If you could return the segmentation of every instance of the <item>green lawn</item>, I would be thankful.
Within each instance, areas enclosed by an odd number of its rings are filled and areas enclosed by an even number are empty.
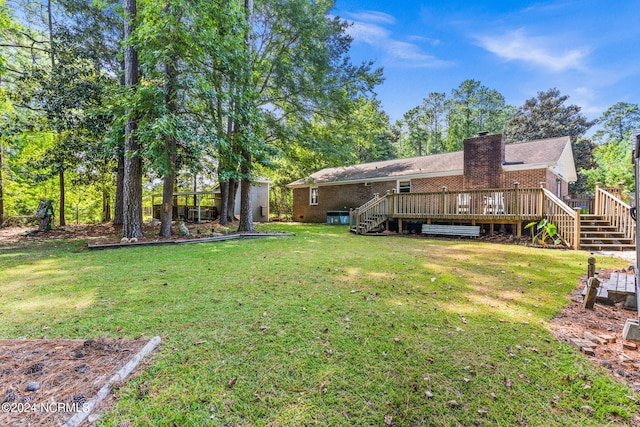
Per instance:
[[[630,389],[550,334],[546,323],[567,303],[567,296],[586,269],[587,252],[531,249],[519,246],[412,238],[354,236],[344,227],[274,224],[268,229],[295,232],[295,237],[264,238],[178,246],[141,247],[102,251],[87,251],[84,242],[52,242],[31,247],[0,247],[0,336],[4,338],[28,337],[77,338],[161,336],[164,342],[145,369],[117,390],[117,403],[101,422],[109,427],[128,420],[132,426],[292,426],[315,425],[342,426],[475,426],[554,426],[626,425],[638,410]],[[600,258],[598,267],[626,267],[626,262]]]

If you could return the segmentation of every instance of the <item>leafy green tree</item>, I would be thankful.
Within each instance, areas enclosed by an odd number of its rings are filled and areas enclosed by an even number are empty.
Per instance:
[[[416,106],[405,113],[402,119],[398,123],[400,134],[400,138],[398,142],[398,151],[402,157],[422,156],[427,154],[427,146],[428,136],[426,115],[420,106]]]
[[[614,142],[621,142],[631,137],[634,131],[640,127],[640,109],[638,104],[634,104],[622,102],[618,102],[606,110],[598,120],[601,128],[594,135],[594,140],[600,144],[604,144]]]
[[[475,136],[480,131],[487,131],[491,133],[503,133],[507,122],[514,108],[508,105],[503,96],[497,91],[484,86],[478,81],[469,79],[462,82],[458,88],[453,90],[447,117],[447,151],[461,150],[463,139]]]
[[[347,57],[350,41],[346,33],[346,23],[328,14],[333,5],[333,1],[281,0],[258,0],[253,5],[245,3],[245,11],[249,24],[246,32],[248,63],[249,67],[240,72],[236,81],[236,104],[238,108],[235,121],[240,138],[237,153],[240,160],[238,177],[243,181],[243,191],[253,177],[254,165],[268,165],[274,155],[272,147],[287,151],[286,141],[277,141],[275,146],[268,143],[278,136],[287,135],[281,128],[287,124],[286,118],[293,115],[309,119],[318,114],[342,115],[350,113],[355,98],[371,91],[372,87],[380,81],[380,71],[371,71],[371,64],[352,65]],[[253,229],[252,221],[247,221],[248,192],[241,193],[241,230]]]
[[[136,45],[145,83],[138,91],[139,101],[137,112],[139,116],[136,134],[143,149],[144,156],[150,164],[163,178],[163,191],[160,236],[170,237],[173,212],[173,197],[176,178],[183,161],[179,154],[180,145],[188,144],[197,131],[196,126],[190,131],[192,123],[185,108],[186,89],[191,78],[188,72],[191,64],[182,59],[192,55],[192,28],[188,23],[191,17],[200,10],[190,7],[200,2],[160,1],[145,1],[137,17],[140,23],[133,40]]]
[[[4,187],[3,182],[6,140],[6,129],[8,125],[7,117],[12,113],[12,107],[2,83],[4,74],[6,73],[6,65],[7,59],[0,49],[0,127],[3,131],[0,131],[0,227],[2,227],[4,220],[5,205],[4,200]],[[5,0],[0,0],[0,36],[5,36],[6,30],[16,25],[11,16]]]
[[[114,224],[122,225],[122,178],[124,158],[123,137],[114,139],[104,138],[104,134],[112,123],[115,111],[109,111],[106,106],[112,103],[108,100],[118,91],[114,88],[117,83],[116,76],[122,77],[122,66],[121,46],[123,33],[122,4],[121,0],[86,1],[66,0],[57,0],[61,11],[58,15],[59,25],[66,32],[68,41],[72,44],[77,57],[92,64],[93,68],[100,71],[103,91],[100,101],[103,108],[91,108],[86,115],[94,137],[85,141],[86,159],[93,159],[90,163],[83,162],[83,171],[91,180],[73,180],[73,184],[97,186],[102,190],[102,221],[111,220],[111,201],[113,189],[113,170],[116,170],[116,187]],[[93,191],[84,194],[95,194]]]
[[[633,172],[632,151],[631,137],[618,142],[612,142],[598,146],[594,149],[593,154],[594,161],[598,166],[596,168],[586,171],[589,180],[589,184],[593,187],[596,182],[600,182],[607,186],[614,186],[619,183],[623,183],[624,187],[631,191],[635,188],[635,181]]]
[[[286,185],[302,176],[306,176],[326,167],[332,167],[392,159],[397,157],[395,146],[397,135],[391,128],[387,114],[382,110],[378,100],[359,97],[354,100],[350,114],[331,115],[328,111],[315,114],[311,122],[299,116],[291,116],[285,126],[280,127],[283,134],[276,139],[278,144],[283,144],[280,155],[274,160],[272,168],[262,168],[262,172],[272,180],[270,200],[273,212],[279,215],[290,215],[292,210],[291,192]]]
[[[422,105],[412,108],[403,116],[403,120],[399,124],[402,128],[401,133],[400,150],[404,156],[418,156],[438,153],[446,151],[445,137],[446,127],[446,118],[449,112],[450,104],[446,97],[446,93],[431,92],[423,101]]]
[[[371,70],[371,64],[352,65],[347,57],[350,39],[346,34],[346,23],[330,15],[333,1],[275,0],[206,2],[198,1],[123,0],[124,34],[115,20],[116,1],[101,2],[102,8],[92,8],[97,3],[66,0],[46,1],[42,23],[35,18],[36,2],[26,1],[23,17],[30,24],[26,30],[14,31],[11,49],[28,51],[28,61],[2,60],[2,70],[17,66],[10,89],[20,110],[29,114],[30,130],[50,135],[51,141],[40,150],[24,151],[20,156],[40,158],[29,164],[25,177],[37,177],[48,186],[54,173],[59,176],[61,210],[64,215],[64,174],[73,186],[73,204],[78,219],[82,210],[79,194],[96,197],[95,187],[100,180],[104,211],[109,211],[106,194],[114,181],[104,178],[115,166],[114,151],[121,152],[122,192],[116,190],[116,206],[121,201],[123,236],[128,238],[141,236],[142,210],[141,206],[143,166],[164,177],[164,191],[170,195],[180,168],[199,171],[198,153],[218,157],[220,183],[243,181],[241,229],[252,229],[248,185],[258,174],[276,167],[278,160],[299,157],[297,151],[343,158],[353,162],[393,157],[388,120],[377,103],[366,98],[381,78],[381,70]],[[122,96],[105,97],[105,93],[114,92],[113,80],[123,65]],[[315,141],[323,151],[314,153],[295,141],[298,136]],[[103,137],[109,126],[112,140],[122,142],[109,146]],[[124,36],[122,60],[115,54]],[[236,192],[232,189],[224,200],[227,206]],[[103,32],[91,26],[91,22],[102,22]],[[4,75],[0,75],[0,84],[6,88]]]
[[[633,172],[632,154],[633,132],[640,128],[640,110],[637,104],[619,102],[605,111],[599,119],[601,127],[594,135],[594,139],[597,143],[597,147],[593,150],[593,155],[597,168],[588,171],[589,183],[593,185],[597,182],[601,182],[608,186],[613,186],[621,182],[630,190],[635,189],[635,180]]]
[[[514,143],[547,138],[570,136],[572,141],[582,137],[598,120],[589,121],[581,112],[581,107],[573,104],[565,105],[570,96],[560,94],[559,90],[554,88],[546,91],[538,92],[537,97],[526,100],[523,106],[517,108],[515,112],[508,122],[505,130],[507,142]]]
[[[573,194],[585,194],[593,192],[593,186],[590,182],[588,176],[591,170],[598,167],[594,157],[594,150],[596,146],[592,140],[588,138],[579,138],[575,141],[571,141],[575,164],[577,171],[577,181],[569,185],[569,191]]]
[[[450,106],[446,99],[446,93],[431,92],[423,101],[423,108],[426,120],[427,140],[428,147],[427,154],[438,153],[446,151],[445,140],[446,120],[446,116],[449,112]]]
[[[389,116],[383,111],[378,100],[361,97],[355,100],[354,111],[346,117],[342,128],[349,133],[350,137],[343,142],[355,148],[357,163],[363,163],[393,159],[397,158],[397,154],[395,150],[394,144],[396,137],[391,127]]]
[[[445,93],[432,92],[423,101],[422,105],[413,108],[407,112],[396,126],[400,134],[398,145],[398,152],[405,157],[455,151],[462,149],[462,141],[466,138],[474,136],[481,130],[487,131],[491,133],[500,133],[504,131],[505,125],[514,108],[507,105],[502,95],[495,90],[488,88],[475,80],[464,80],[459,87],[453,90],[449,99]]]
[[[554,88],[538,93],[537,97],[526,100],[523,106],[517,108],[515,112],[508,122],[505,130],[507,143],[515,143],[547,138],[569,136],[571,140],[576,168],[578,172],[578,181],[570,186],[569,191],[573,193],[583,193],[586,189],[586,171],[593,167],[592,153],[593,145],[585,140],[579,141],[590,128],[597,123],[597,120],[588,120],[581,112],[581,107],[572,104],[566,105],[569,96],[561,94],[559,90]]]
[[[97,143],[98,133],[104,130],[105,125],[102,117],[91,114],[90,110],[102,104],[103,89],[109,79],[96,61],[88,57],[86,33],[78,34],[76,30],[79,26],[74,24],[64,8],[65,0],[55,8],[51,0],[44,2],[46,12],[42,15],[28,13],[36,4],[32,2],[22,3],[25,25],[15,28],[8,34],[7,45],[13,54],[11,66],[7,68],[13,75],[9,89],[15,107],[28,113],[30,119],[21,121],[25,126],[54,134],[56,143],[40,158],[33,159],[35,168],[42,169],[42,162],[47,162],[50,174],[59,176],[59,206],[60,224],[65,225],[65,173],[82,162],[94,162],[83,154],[88,143]],[[29,61],[22,60],[21,56],[28,56]],[[43,19],[26,19],[35,16]]]

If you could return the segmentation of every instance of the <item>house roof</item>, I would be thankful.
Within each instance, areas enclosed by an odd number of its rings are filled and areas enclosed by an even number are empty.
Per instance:
[[[464,167],[464,151],[454,152],[368,163],[323,169],[309,176],[290,183],[288,187],[303,187],[311,185],[333,184],[355,182],[380,181],[390,178],[395,179],[404,178],[432,177],[452,175],[462,175]],[[509,144],[505,146],[505,169],[530,169],[551,167],[562,171],[561,175],[569,181],[575,181],[575,168],[571,154],[570,165],[563,164],[559,168],[559,164],[567,163],[568,158],[567,153],[572,154],[569,136],[545,139],[515,144]]]

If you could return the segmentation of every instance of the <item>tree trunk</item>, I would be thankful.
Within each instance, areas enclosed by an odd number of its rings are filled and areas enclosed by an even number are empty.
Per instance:
[[[117,160],[116,184],[116,188],[113,225],[123,225],[123,192],[124,170],[124,141],[118,140],[118,146],[115,151],[115,153]],[[125,74],[125,68],[124,59],[120,63],[121,72],[120,81],[120,86],[125,87],[126,85],[124,74]],[[122,40],[126,39],[123,32],[122,36]]]
[[[103,188],[102,192],[103,204],[103,222],[107,222],[111,221],[111,213],[110,194],[105,185]]]
[[[177,141],[172,135],[165,135],[165,154],[167,157],[167,169],[163,178],[163,208],[161,211],[161,223],[160,236],[168,238],[171,234],[171,229],[173,209],[173,196],[176,177]],[[176,83],[177,75],[176,64],[177,60],[172,58],[164,65],[166,78],[165,93],[165,104],[169,113],[174,115],[177,111],[177,92]]]
[[[123,184],[123,226],[122,235],[127,238],[142,237],[142,159],[140,155],[141,146],[135,133],[137,126],[137,122],[134,118],[130,118],[125,125],[124,177]],[[131,44],[127,42],[124,52],[125,74],[125,85],[134,92],[138,83],[138,58],[137,53]],[[125,41],[129,38],[133,32],[136,18],[136,0],[123,0],[125,16],[124,31]]]
[[[53,28],[52,7],[51,0],[48,0],[47,3],[48,24],[49,38],[50,47],[49,51],[52,73],[55,73],[56,64],[55,61],[55,45],[53,35]],[[64,181],[64,169],[59,171],[59,189],[60,199],[59,212],[60,226],[66,226],[65,215],[65,211],[64,207],[65,203],[64,196],[65,198]]]
[[[48,25],[50,48],[49,52],[50,56],[50,60],[52,69],[52,72],[55,72],[55,49],[53,37],[53,26],[52,11],[52,7],[51,0],[47,1]]]
[[[242,178],[241,181],[240,219],[238,231],[254,231],[252,212],[251,193],[251,181],[250,183],[252,156],[247,147],[243,146],[241,149],[242,158],[240,168]],[[253,0],[244,0],[245,18],[250,29],[252,26]],[[247,51],[251,52],[250,36],[251,30],[249,29],[245,36],[246,47]],[[249,94],[245,93],[243,99],[242,110],[249,110],[248,105],[248,100],[244,98]],[[243,81],[243,91],[250,87],[250,81]],[[250,123],[244,123],[245,127],[245,132],[251,132],[250,127]],[[249,68],[249,64],[245,65]]]
[[[4,145],[2,140],[0,138],[0,229],[4,222],[4,199],[3,178],[3,153]]]
[[[239,224],[238,231],[254,231],[252,212],[251,189],[251,182],[249,178],[243,178],[241,181],[241,189],[240,193],[241,199],[240,216],[240,220]]]
[[[228,224],[228,204],[229,182],[225,181],[219,183],[220,187],[221,197],[221,207],[219,215],[219,224],[224,225]]]
[[[118,161],[116,177],[116,186],[115,203],[113,223],[115,225],[123,225],[123,196],[124,174],[124,155],[119,149],[117,156]]]
[[[236,220],[235,216],[235,212],[236,196],[239,183],[236,179],[229,179],[228,198],[227,219],[229,222],[233,222]]]
[[[194,206],[197,206],[197,173],[194,173],[193,180],[193,191],[194,193],[193,198],[193,202]]]
[[[140,237],[143,235],[142,230],[142,161],[139,154],[133,154],[130,156],[125,156],[125,163],[123,189],[123,226],[122,235],[127,238]],[[126,124],[127,146],[127,152],[132,153],[139,153],[140,146],[136,136],[133,134],[136,128],[136,122],[131,120]]]
[[[163,237],[171,237],[171,229],[174,206],[173,198],[175,178],[175,168],[172,167],[170,172],[163,177],[163,200],[161,212],[161,225],[159,235]],[[166,139],[174,139],[168,137]],[[167,143],[168,146],[171,143]]]
[[[61,227],[66,225],[65,216],[65,187],[64,174],[64,170],[59,170],[59,196],[60,200],[59,207],[59,224]]]

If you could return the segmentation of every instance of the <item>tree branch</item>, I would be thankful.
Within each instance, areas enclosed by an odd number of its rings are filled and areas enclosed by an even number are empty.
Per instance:
[[[22,45],[18,44],[0,44],[0,47],[16,48],[25,49],[36,50],[41,51],[47,53],[49,53],[49,49],[41,48],[33,46]]]

